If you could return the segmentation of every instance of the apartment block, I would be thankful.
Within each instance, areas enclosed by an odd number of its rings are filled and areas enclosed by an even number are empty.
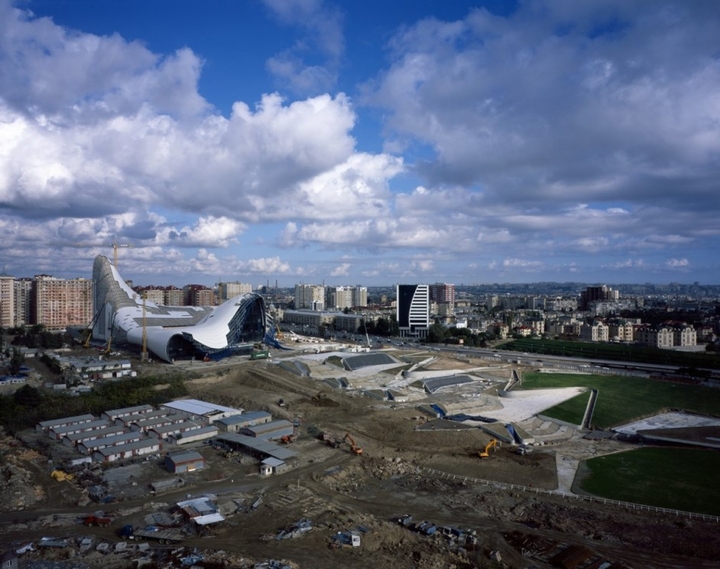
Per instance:
[[[325,302],[325,287],[321,285],[307,284],[297,284],[295,287],[295,310],[324,310]]]
[[[86,326],[92,319],[93,280],[81,278],[68,280],[57,278],[47,275],[37,275],[32,282],[32,311],[31,320],[33,324],[43,324],[47,330],[63,330],[70,326]]]
[[[589,324],[583,324],[580,329],[580,337],[582,340],[596,342],[609,342],[609,327],[602,322],[596,322],[591,325]]]
[[[15,311],[14,288],[15,278],[9,275],[0,274],[0,327],[5,328],[12,328],[15,324]]]
[[[14,286],[14,326],[24,326],[31,324],[32,310],[32,293],[33,287],[32,279],[26,278],[15,279]]]
[[[245,294],[252,293],[253,289],[252,285],[247,283],[233,282],[222,283],[222,282],[218,284],[218,292],[219,300],[221,303],[231,298]]]

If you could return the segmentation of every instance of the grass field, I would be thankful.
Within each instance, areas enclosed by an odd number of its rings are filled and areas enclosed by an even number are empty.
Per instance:
[[[611,499],[720,516],[720,487],[716,482],[717,473],[720,469],[720,453],[710,450],[651,447],[646,447],[626,452],[608,455],[588,460],[579,472],[574,490]]]
[[[633,377],[598,375],[569,374],[523,373],[522,389],[529,389],[584,386],[598,389],[599,394],[591,425],[597,428],[606,429],[622,425],[640,418],[650,416],[665,409],[679,409],[702,414],[717,415],[720,411],[720,389],[681,383],[677,383]],[[544,412],[545,415],[574,424],[580,424],[587,402],[588,394],[583,394]]]

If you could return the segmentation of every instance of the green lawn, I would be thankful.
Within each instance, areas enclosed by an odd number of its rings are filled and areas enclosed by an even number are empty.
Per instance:
[[[606,429],[618,426],[669,409],[679,409],[703,414],[716,415],[720,412],[720,389],[681,383],[668,382],[635,377],[597,375],[569,374],[523,373],[522,389],[531,389],[584,386],[598,389],[599,393],[592,424],[597,428]],[[587,403],[588,394],[583,394],[544,412],[545,415],[579,425]]]
[[[626,452],[608,455],[587,460],[575,483],[582,492],[610,499],[720,516],[720,487],[716,483],[717,474],[720,470],[720,453],[710,450],[657,447],[646,447]]]

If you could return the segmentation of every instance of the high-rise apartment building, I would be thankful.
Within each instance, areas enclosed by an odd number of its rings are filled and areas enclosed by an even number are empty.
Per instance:
[[[400,335],[403,337],[418,337],[422,338],[426,337],[429,330],[430,322],[430,298],[428,285],[397,285],[397,301],[396,312]]]
[[[32,279],[26,278],[15,279],[14,286],[14,326],[20,327],[31,324],[32,310],[32,297],[33,283]]]
[[[15,311],[14,288],[14,284],[15,278],[9,275],[0,274],[0,327],[5,328],[12,328],[15,324]]]
[[[581,298],[580,305],[582,310],[588,310],[592,302],[607,302],[619,300],[619,291],[613,289],[605,285],[599,286],[587,287],[586,290],[581,293]]]
[[[203,285],[188,285],[184,287],[185,295],[185,305],[192,306],[212,306],[216,305],[215,294],[213,290]]]
[[[218,284],[218,289],[219,301],[222,302],[240,295],[252,293],[253,289],[251,284],[236,282],[230,282],[224,283],[222,282]]]
[[[429,286],[430,294],[430,301],[440,304],[446,304],[455,305],[455,288],[454,284],[441,283],[437,283]]]
[[[87,326],[93,319],[93,280],[82,278],[67,280],[45,275],[36,275],[32,282],[32,310],[31,323],[36,324],[43,324],[47,330],[62,330],[71,326]]]
[[[352,307],[367,307],[368,303],[368,294],[367,287],[355,286],[352,290],[353,299],[352,300]]]
[[[326,307],[329,309],[335,309],[342,310],[346,308],[367,307],[367,288],[358,286],[341,286],[339,287],[326,287]]]
[[[185,295],[183,290],[178,288],[174,286],[169,286],[164,289],[163,293],[164,297],[164,306],[185,306]]]
[[[303,284],[297,284],[295,287],[295,309],[300,310],[305,309],[322,311],[324,309],[325,293],[325,287],[321,285]]]

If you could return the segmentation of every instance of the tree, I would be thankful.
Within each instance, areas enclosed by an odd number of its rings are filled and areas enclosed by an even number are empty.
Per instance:
[[[25,356],[19,348],[13,347],[11,355],[10,353],[9,369],[10,375],[17,375],[25,360]]]
[[[36,388],[26,384],[14,393],[14,399],[17,404],[29,409],[38,407],[42,401],[42,393]]]
[[[442,343],[445,339],[447,335],[447,330],[442,324],[436,323],[430,327],[428,332],[427,341],[429,343]]]

